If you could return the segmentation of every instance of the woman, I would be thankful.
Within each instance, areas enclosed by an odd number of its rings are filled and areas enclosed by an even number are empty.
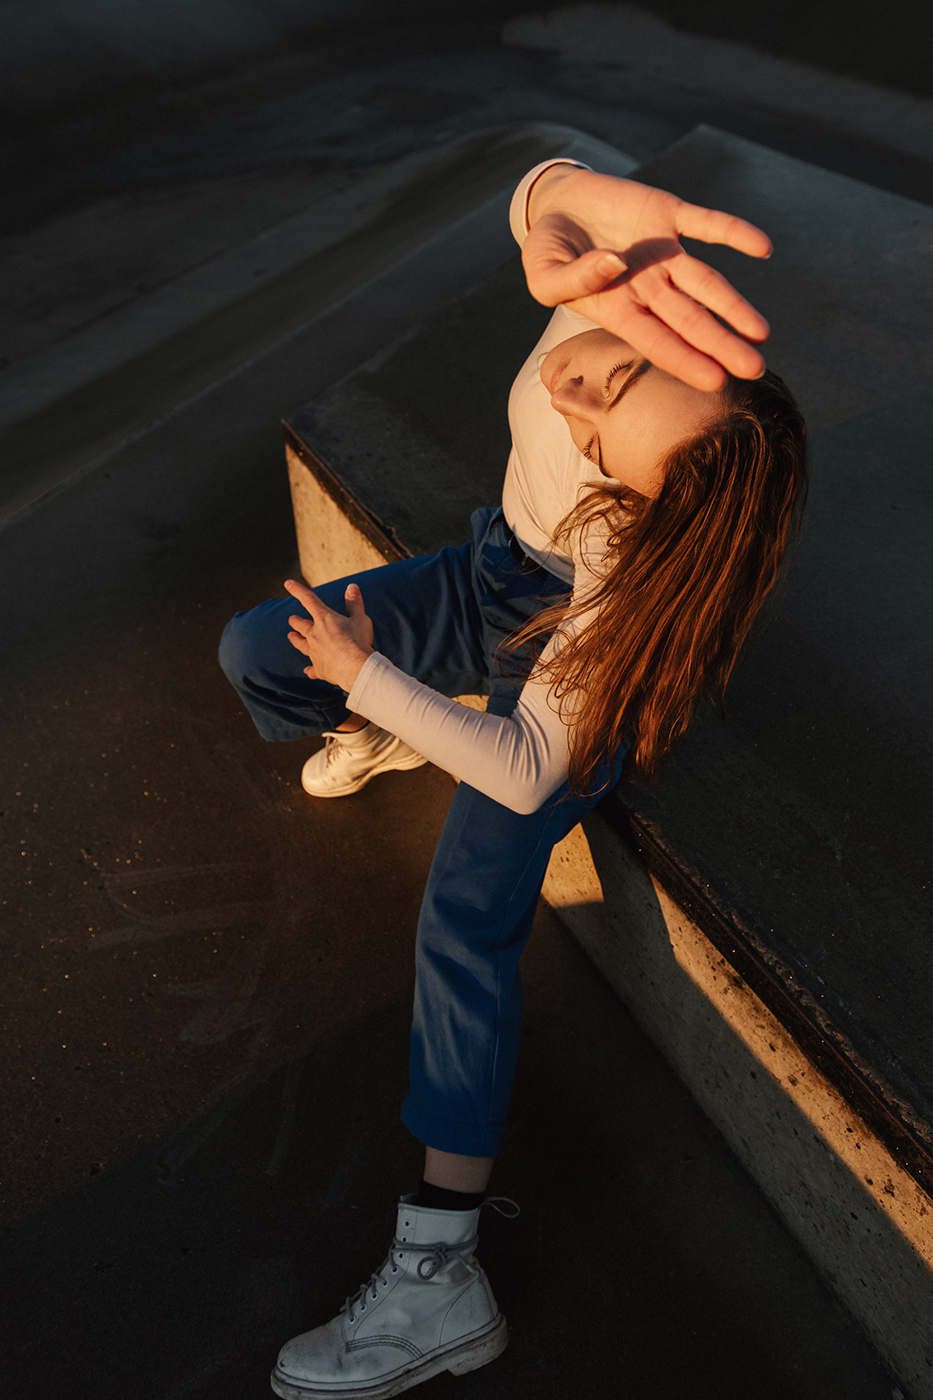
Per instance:
[[[624,761],[634,778],[649,781],[705,691],[723,688],[755,614],[777,576],[805,480],[803,419],[751,342],[765,340],[767,324],[717,273],[680,250],[680,233],[768,257],[767,236],[742,221],[564,161],[531,170],[513,199],[512,217],[532,295],[558,310],[514,384],[509,407],[513,444],[501,508],[475,512],[473,542],[311,590],[289,580],[287,598],[235,617],[222,643],[222,662],[265,738],[284,739],[325,732],[329,745],[305,764],[303,786],[321,797],[354,792],[377,773],[434,760],[460,779],[431,870],[419,921],[410,1085],[401,1116],[427,1150],[421,1188],[400,1202],[397,1234],[384,1265],[331,1322],[286,1344],[273,1374],[273,1388],[283,1398],[392,1396],[443,1370],[468,1371],[494,1358],[506,1344],[505,1324],[474,1254],[479,1213],[502,1132],[518,1048],[522,996],[518,968],[551,850],[620,775]],[[459,706],[450,696],[488,688],[486,713]]]

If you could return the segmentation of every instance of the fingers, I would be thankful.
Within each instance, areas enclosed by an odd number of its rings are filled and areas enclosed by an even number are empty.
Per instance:
[[[754,225],[736,216],[680,201],[677,212],[677,228],[681,235],[709,243],[723,244],[753,257],[764,258],[771,257],[772,243],[766,234]]]
[[[330,610],[317,597],[315,593],[302,582],[294,579],[287,579],[284,585],[285,589],[304,607],[312,619],[322,616]]]
[[[652,293],[649,303],[651,312],[693,349],[713,360],[737,378],[753,379],[764,373],[765,363],[759,351],[716,319],[706,307],[684,295],[674,285],[661,283]]]
[[[700,260],[684,253],[668,265],[668,271],[674,286],[725,320],[742,336],[755,342],[764,342],[771,332],[768,322],[722,275]]]
[[[722,365],[714,358],[697,349],[645,307],[639,307],[626,317],[621,333],[625,339],[654,365],[691,386],[705,392],[714,392],[723,388],[726,382],[726,373]]]
[[[311,622],[320,621],[326,616],[332,613],[332,609],[328,608],[306,584],[293,579],[287,579],[284,584],[285,589],[304,606],[309,615]],[[348,616],[355,614],[365,614],[361,591],[356,583],[350,583],[345,590],[345,600]],[[294,617],[289,619],[291,625],[295,626],[301,623],[308,624],[308,620]]]
[[[288,578],[284,585],[286,589],[308,612],[309,616],[291,615],[288,620],[291,630],[288,634],[288,640],[297,650],[310,659],[311,653],[308,639],[313,635],[315,613],[320,617],[329,610],[303,582]],[[312,668],[304,668],[308,674]]]
[[[287,590],[311,615],[296,613],[289,617],[288,642],[312,663],[304,668],[304,674],[315,679],[327,681],[347,690],[351,688],[361,667],[372,652],[373,624],[366,614],[360,589],[355,583],[347,585],[344,596],[346,615],[330,608],[310,589],[299,581],[290,578],[285,585]]]

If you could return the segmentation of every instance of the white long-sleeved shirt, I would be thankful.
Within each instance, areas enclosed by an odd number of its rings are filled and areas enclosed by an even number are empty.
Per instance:
[[[425,757],[517,813],[532,813],[560,787],[567,777],[568,751],[567,701],[561,714],[549,684],[537,669],[526,682],[511,716],[501,717],[474,710],[441,695],[402,672],[378,652],[365,662],[348,697],[348,707],[402,738]],[[564,418],[550,406],[550,396],[539,376],[540,361],[555,345],[595,326],[589,320],[560,306],[515,379],[508,404],[512,444],[503,492],[503,509],[506,520],[528,554],[573,587],[572,603],[583,600],[596,584],[604,551],[598,529],[576,537],[569,554],[553,545],[557,525],[594,486],[605,484],[605,479],[574,445]],[[529,172],[515,191],[510,212],[511,227],[520,245],[528,232],[527,200],[533,182],[552,162],[546,162]],[[557,636],[548,643],[541,661],[546,661],[562,643]],[[568,633],[590,622],[585,614],[565,628]]]

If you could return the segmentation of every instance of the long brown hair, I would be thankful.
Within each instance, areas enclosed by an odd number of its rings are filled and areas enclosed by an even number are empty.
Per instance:
[[[762,603],[777,581],[786,548],[796,533],[807,482],[804,419],[781,378],[768,372],[759,381],[730,380],[721,395],[722,411],[694,438],[676,446],[663,463],[663,487],[653,500],[624,487],[599,487],[563,520],[557,538],[569,543],[571,535],[598,526],[608,542],[601,583],[583,603],[547,607],[508,642],[508,653],[563,631],[563,643],[543,668],[570,727],[569,782],[574,793],[597,793],[605,766],[628,743],[627,772],[636,782],[653,782],[661,759],[684,732],[703,694],[711,691],[721,703],[739,653]],[[565,624],[595,609],[595,618],[574,634]]]

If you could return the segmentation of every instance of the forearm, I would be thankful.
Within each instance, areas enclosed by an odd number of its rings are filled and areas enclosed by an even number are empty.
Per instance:
[[[362,670],[347,700],[350,707],[397,735],[431,761],[520,815],[536,811],[560,786],[567,774],[568,731],[551,701],[546,683],[528,682],[517,707],[508,718],[471,709],[441,695],[399,671],[378,653]]]

